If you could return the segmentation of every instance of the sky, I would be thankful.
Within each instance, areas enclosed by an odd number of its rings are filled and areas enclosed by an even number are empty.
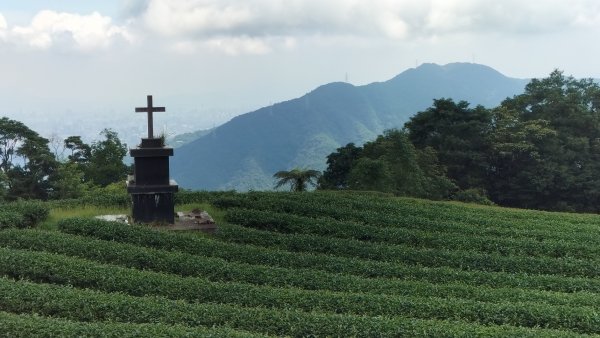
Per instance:
[[[134,107],[144,105],[146,94],[154,94],[155,104],[166,106],[168,114],[160,118],[163,124],[176,120],[179,131],[209,128],[227,121],[233,116],[302,95],[325,83],[343,80],[357,85],[386,80],[421,63],[473,62],[488,65],[508,76],[521,78],[544,77],[556,68],[576,77],[600,77],[600,1],[593,0],[226,0],[0,0],[0,115],[22,120],[47,132],[58,125],[70,128],[99,123],[118,129],[133,123],[143,124],[141,116],[135,116]]]

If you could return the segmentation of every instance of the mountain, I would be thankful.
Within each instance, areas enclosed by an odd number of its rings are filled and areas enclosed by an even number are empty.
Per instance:
[[[401,128],[410,116],[431,106],[433,99],[445,97],[491,107],[497,105],[505,98],[522,92],[528,80],[509,78],[487,66],[467,63],[453,63],[443,66],[427,64],[405,71],[388,81],[359,86],[338,82],[324,85],[299,98],[275,104],[237,117],[176,150],[171,166],[172,176],[183,188],[213,190],[257,190],[272,189],[274,181],[271,175],[280,170],[288,170],[296,167],[322,170],[326,168],[326,156],[339,147],[351,142],[361,144],[376,137],[386,129]]]
[[[166,142],[170,147],[174,148],[178,148],[195,140],[201,137],[210,133],[212,129],[205,129],[187,133],[176,135],[167,139]]]

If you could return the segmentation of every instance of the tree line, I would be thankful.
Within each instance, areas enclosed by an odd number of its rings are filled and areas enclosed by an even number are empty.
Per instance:
[[[69,154],[65,159],[50,150],[49,141],[22,123],[3,116],[0,120],[0,200],[33,199],[51,199],[78,198],[99,188],[106,187],[116,182],[124,181],[129,169],[122,161],[127,152],[127,146],[120,141],[116,132],[106,129],[101,132],[102,139],[89,144],[84,143],[80,136],[70,136],[64,139],[61,146]]]
[[[431,107],[414,115],[401,130],[390,130],[360,147],[351,143],[338,149],[327,157],[327,168],[319,179],[318,188],[326,189],[376,190],[400,195],[437,199],[451,199],[533,209],[592,212],[600,212],[600,86],[591,79],[576,79],[556,70],[546,78],[533,80],[528,83],[523,94],[505,99],[499,106],[489,109],[482,106],[471,107],[468,102],[443,98],[435,100]]]

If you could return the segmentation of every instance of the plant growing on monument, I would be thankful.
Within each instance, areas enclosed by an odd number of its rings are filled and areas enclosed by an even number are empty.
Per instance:
[[[291,191],[300,192],[307,190],[308,185],[316,186],[316,183],[321,174],[319,171],[308,169],[303,170],[303,169],[296,168],[289,171],[280,171],[274,174],[274,178],[278,179],[278,180],[275,186],[276,189],[286,184],[290,184]]]

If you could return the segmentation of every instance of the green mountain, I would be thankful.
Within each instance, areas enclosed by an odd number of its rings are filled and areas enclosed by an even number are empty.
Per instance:
[[[210,133],[212,129],[203,129],[197,131],[176,135],[167,139],[166,144],[173,148],[178,148],[195,140],[201,137]]]
[[[180,147],[176,152],[171,165],[172,175],[182,187],[192,189],[223,190],[234,189],[242,191],[272,189],[274,181],[271,175],[280,170],[287,170],[297,167],[323,170],[326,166],[326,156],[339,147],[351,142],[360,144],[372,139],[386,129],[401,128],[410,116],[430,106],[433,99],[443,97],[467,101],[474,105],[495,106],[505,98],[522,92],[527,80],[509,78],[487,66],[465,63],[455,63],[442,66],[428,63],[406,71],[387,81],[360,86],[337,82],[324,85],[299,98],[275,104],[237,117],[199,138]]]

